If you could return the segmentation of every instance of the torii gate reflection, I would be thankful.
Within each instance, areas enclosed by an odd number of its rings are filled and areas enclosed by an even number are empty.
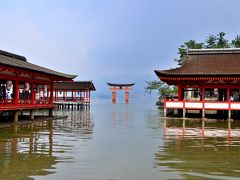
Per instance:
[[[131,87],[131,86],[135,85],[135,83],[127,84],[120,84],[106,83],[110,86],[110,90],[112,90],[112,102],[115,103],[116,103],[117,90],[125,90],[125,102],[128,103],[129,99],[129,91],[133,89],[129,87]]]

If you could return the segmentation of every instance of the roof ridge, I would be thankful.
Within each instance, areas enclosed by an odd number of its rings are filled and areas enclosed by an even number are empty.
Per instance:
[[[214,54],[240,54],[240,48],[209,48],[205,49],[188,49],[186,50],[188,55],[199,55]]]
[[[0,50],[0,54],[1,54],[5,56],[12,57],[23,61],[27,62],[27,61],[26,57],[12,53],[6,51]]]

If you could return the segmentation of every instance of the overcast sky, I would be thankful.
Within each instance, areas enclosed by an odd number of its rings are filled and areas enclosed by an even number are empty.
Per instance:
[[[177,48],[184,42],[190,39],[204,41],[207,36],[211,34],[216,34],[222,31],[226,33],[226,38],[231,39],[240,33],[240,15],[239,10],[240,4],[240,0],[125,0],[8,0],[6,1],[0,1],[0,19],[1,23],[0,34],[0,49],[26,56],[30,62],[70,74],[78,74],[78,80],[93,80],[102,79],[113,76],[124,77],[129,74],[129,79],[131,82],[131,75],[147,76],[155,78],[153,71],[155,69],[166,69],[176,67],[174,60],[177,56]]]

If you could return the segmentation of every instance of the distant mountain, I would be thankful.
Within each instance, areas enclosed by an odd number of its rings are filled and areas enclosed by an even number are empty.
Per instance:
[[[157,78],[155,74],[154,73],[152,74],[140,75],[124,74],[126,75],[116,76],[109,76],[101,77],[93,81],[94,84],[96,88],[96,91],[92,93],[92,97],[95,98],[110,99],[112,94],[107,83],[107,82],[112,83],[134,83],[136,84],[132,87],[133,89],[130,93],[130,99],[138,99],[155,98],[157,97],[156,94],[151,96],[149,95],[144,95],[146,84],[145,80],[146,81],[156,80]],[[117,94],[117,98],[124,98],[125,96],[125,91],[118,91]]]

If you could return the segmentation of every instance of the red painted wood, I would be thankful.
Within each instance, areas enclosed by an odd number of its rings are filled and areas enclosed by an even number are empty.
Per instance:
[[[54,89],[53,85],[54,86],[53,80],[50,85],[50,103],[53,104],[54,102],[53,93]]]
[[[182,86],[180,84],[178,87],[178,99],[179,101],[182,100]]]
[[[31,105],[35,104],[34,103],[35,96],[34,87],[34,82],[31,82]]]
[[[14,85],[14,100],[15,98],[14,105],[17,106],[18,105],[19,95],[19,81],[17,80],[13,81],[15,82]]]

